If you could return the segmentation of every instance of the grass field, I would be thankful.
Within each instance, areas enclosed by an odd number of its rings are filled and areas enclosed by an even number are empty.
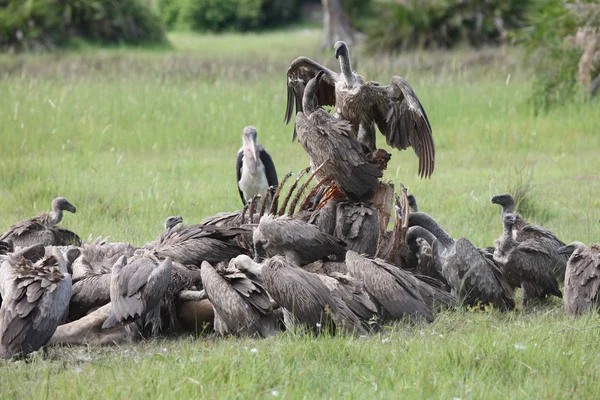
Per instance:
[[[241,208],[235,181],[235,158],[244,125],[256,125],[260,141],[269,149],[280,175],[307,167],[307,157],[298,143],[291,143],[292,127],[283,125],[286,68],[295,57],[304,54],[335,68],[334,52],[318,53],[318,30],[298,30],[257,35],[196,36],[184,34],[172,35],[173,50],[95,49],[36,56],[0,57],[0,230],[48,208],[53,196],[66,196],[77,208],[77,215],[67,214],[62,225],[84,236],[110,235],[113,240],[142,244],[160,234],[165,217],[180,214],[190,224],[217,212]],[[367,338],[307,338],[284,334],[267,340],[194,338],[162,339],[120,348],[51,349],[47,358],[38,355],[30,362],[0,362],[0,398],[7,398],[297,398],[573,398],[596,397],[600,390],[598,354],[600,343],[600,321],[594,314],[574,321],[562,312],[560,300],[550,305],[509,314],[457,312],[442,313],[432,325],[412,327],[397,324],[381,335]],[[434,216],[455,237],[467,236],[477,245],[491,245],[502,231],[498,207],[490,203],[491,196],[531,184],[526,218],[552,230],[564,241],[600,241],[600,116],[597,103],[570,104],[535,117],[527,103],[532,77],[518,49],[504,48],[490,50],[406,54],[382,57],[356,56],[356,69],[370,79],[387,83],[393,74],[403,75],[411,83],[429,114],[436,145],[436,171],[430,180],[417,179],[417,159],[412,151],[394,152],[385,178],[404,184],[418,197],[420,208]]]

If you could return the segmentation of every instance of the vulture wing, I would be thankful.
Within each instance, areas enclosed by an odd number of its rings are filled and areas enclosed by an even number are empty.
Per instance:
[[[302,101],[305,87],[309,80],[313,78],[322,70],[325,74],[319,87],[316,94],[318,105],[335,105],[335,83],[338,79],[338,74],[314,61],[306,57],[299,57],[293,61],[288,69],[287,76],[287,106],[284,121],[287,125],[291,121],[291,117],[299,112],[303,112]],[[296,128],[294,128],[293,142],[296,138]]]

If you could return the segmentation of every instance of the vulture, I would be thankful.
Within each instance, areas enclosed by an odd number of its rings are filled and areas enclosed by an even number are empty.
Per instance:
[[[270,215],[264,215],[253,234],[253,238],[256,255],[259,261],[267,257],[272,257],[276,255],[283,255],[298,267],[329,256],[333,256],[337,259],[343,259],[346,252],[345,243],[341,240],[322,232],[315,226],[285,215],[277,217]]]
[[[236,259],[232,259],[229,264],[221,263],[215,268],[208,262],[203,262],[201,268],[202,281],[207,295],[214,308],[214,328],[216,332],[223,336],[227,334],[267,337],[277,333],[277,320],[273,312],[269,296],[254,274],[242,271],[236,267]]]
[[[559,248],[559,253],[563,254],[570,255],[567,265],[564,286],[563,303],[565,311],[569,314],[574,315],[580,315],[592,309],[597,310],[600,306],[600,245],[596,244],[589,247],[580,242],[573,242],[568,245]]]
[[[433,252],[437,268],[451,288],[451,293],[457,297],[461,303],[471,306],[491,304],[496,308],[502,311],[508,311],[514,309],[515,305],[512,289],[504,279],[501,271],[494,262],[491,255],[483,250],[476,248],[466,237],[456,240],[449,236],[435,220],[423,211],[409,214],[409,226],[420,226],[431,232],[437,238],[433,245]]]
[[[365,334],[366,332],[360,319],[337,294],[328,287],[318,275],[304,270],[289,262],[285,257],[278,255],[266,260],[263,264],[256,268],[259,272],[263,285],[275,302],[284,308],[284,320],[288,329],[298,326],[302,326],[317,334],[323,331],[334,333],[339,329],[348,333]]]
[[[167,231],[178,225],[183,223],[183,217],[181,216],[169,216],[165,221],[164,225],[165,231]]]
[[[221,227],[206,225],[185,225],[179,224],[164,233],[154,241],[145,245],[144,248],[152,252],[160,259],[170,258],[174,261],[186,265],[193,265],[200,267],[203,261],[207,261],[212,264],[230,260],[245,251],[232,241],[236,236],[251,232],[247,229],[231,227]]]
[[[299,141],[310,157],[310,164],[313,171],[325,163],[319,170],[317,177],[321,179],[330,176],[351,201],[356,202],[370,201],[377,189],[379,179],[384,174],[376,166],[368,162],[360,144],[352,135],[352,126],[348,121],[334,117],[318,105],[316,96],[324,71],[320,72],[306,84],[302,101],[303,105],[303,111],[298,113],[296,119],[296,133]]]
[[[422,321],[432,322],[434,318],[433,313],[434,303],[440,302],[450,304],[453,300],[449,294],[437,290],[416,278],[410,273],[380,259],[370,259],[350,250],[346,254],[346,265],[350,275],[362,281],[367,292],[378,306],[380,316],[383,321],[388,321],[400,319],[407,319],[414,323]]]
[[[161,328],[159,302],[166,292],[171,279],[172,261],[168,256],[162,263],[153,255],[146,253],[135,255],[129,262],[125,256],[121,256],[112,268],[110,286],[111,314],[102,325],[102,329],[109,329],[114,327],[118,324],[128,323],[144,317],[144,326],[152,323],[153,333],[157,333]]]
[[[379,215],[378,211],[373,204],[353,203],[353,202],[332,198],[326,202],[326,204],[319,209],[313,211],[307,221],[308,222],[317,226],[320,231],[331,235],[341,240],[345,243],[348,250],[353,250],[361,254],[368,254],[373,255],[376,253],[379,236]]]
[[[99,239],[94,242],[84,244],[81,248],[81,255],[73,262],[72,269],[73,288],[69,306],[69,320],[76,320],[84,316],[93,309],[110,303],[110,290],[111,274],[113,266],[121,256],[132,257],[137,248],[131,244],[123,242],[109,242],[104,239]]]
[[[13,255],[0,266],[0,293],[3,300],[0,309],[0,358],[9,359],[13,357],[22,357],[43,347],[50,339],[67,311],[71,294],[71,276],[67,270],[67,264],[60,251],[56,250],[52,254],[45,256],[35,263],[18,253]]]
[[[257,143],[257,129],[253,126],[248,126],[243,129],[243,145],[239,150],[237,154],[236,167],[236,179],[239,192],[243,205],[246,205],[254,196],[263,195],[269,190],[271,195],[269,199],[262,199],[267,202],[270,206],[275,189],[278,184],[278,178],[274,163],[271,157],[265,148],[261,145]]]
[[[376,126],[385,137],[388,145],[400,150],[413,147],[419,159],[419,176],[428,178],[433,173],[435,161],[435,150],[431,127],[426,113],[421,103],[413,90],[404,79],[398,76],[393,76],[390,85],[383,86],[376,82],[365,82],[363,77],[352,71],[347,43],[339,41],[334,44],[335,54],[340,63],[341,75],[306,57],[300,57],[293,61],[287,72],[287,104],[284,122],[289,123],[294,112],[294,106],[298,113],[304,111],[302,102],[308,81],[324,70],[323,80],[316,94],[318,105],[336,106],[334,116],[349,121],[352,125],[353,136],[362,144],[367,153],[375,152],[376,148]],[[294,139],[298,133],[295,128]]]
[[[494,261],[499,265],[507,282],[513,287],[522,287],[522,305],[527,305],[529,299],[546,297],[548,295],[553,295],[562,298],[557,279],[553,274],[552,269],[554,259],[547,249],[536,240],[532,239],[516,242],[513,237],[513,226],[517,218],[513,213],[505,213],[503,219],[504,231],[500,238],[495,241]]]
[[[63,219],[63,211],[76,212],[76,208],[64,197],[56,197],[51,204],[51,212],[46,212],[40,213],[34,217],[19,222],[10,227],[8,231],[0,235],[0,241],[6,242],[10,241],[14,247],[27,247],[31,245],[39,243],[45,246],[56,245],[69,245],[73,244],[80,245],[82,240],[74,233],[65,229],[56,226]]]
[[[502,217],[509,213],[515,215],[515,221],[512,228],[512,236],[516,242],[522,242],[528,240],[532,240],[536,241],[538,245],[546,249],[547,253],[552,257],[552,270],[558,281],[560,282],[564,281],[567,259],[567,257],[558,253],[558,249],[566,244],[559,240],[554,233],[547,229],[527,223],[520,214],[514,213],[515,207],[515,201],[511,194],[502,194],[493,197],[491,202],[502,206]]]

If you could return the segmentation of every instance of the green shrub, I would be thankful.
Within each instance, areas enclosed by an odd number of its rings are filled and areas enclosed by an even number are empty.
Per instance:
[[[292,21],[298,17],[299,0],[158,0],[158,10],[168,29],[180,29],[204,32],[243,31],[253,30],[280,25]]]
[[[164,29],[159,17],[144,3],[134,0],[0,0],[0,48],[14,51],[28,49],[52,48],[66,43],[71,39],[77,37],[100,43],[117,43],[136,44],[146,42],[165,42]]]
[[[166,27],[171,30],[176,28],[179,18],[181,8],[182,4],[182,0],[158,0],[157,6],[159,14],[163,21]]]
[[[370,36],[372,48],[390,50],[422,47],[427,48],[450,48],[459,44],[464,43],[474,46],[492,43],[499,43],[505,40],[507,32],[521,25],[529,0],[497,0],[491,1],[469,0],[413,0],[403,3],[394,2],[389,0],[378,3],[380,19],[369,25],[367,32]]]
[[[0,0],[0,49],[6,49],[14,51],[22,49],[33,50],[44,48],[51,48],[65,40],[65,33],[57,4],[53,1],[49,0],[4,0]]]
[[[600,26],[600,13],[585,12],[586,3],[598,6],[598,1],[532,0],[527,14],[526,26],[515,33],[514,39],[526,47],[528,56],[527,61],[533,64],[535,75],[532,95],[530,99],[536,113],[542,111],[547,111],[553,106],[563,104],[576,98],[582,91],[578,81],[578,75],[579,61],[582,55],[582,49],[574,44],[573,39],[579,27]],[[600,61],[592,69],[592,79],[599,74]],[[584,12],[573,12],[572,5],[582,8]]]
[[[260,28],[271,27],[295,21],[299,18],[300,2],[299,0],[262,0],[260,23]]]

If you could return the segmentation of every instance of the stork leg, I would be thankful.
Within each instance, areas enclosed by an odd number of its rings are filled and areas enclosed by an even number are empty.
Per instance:
[[[283,215],[285,212],[285,210],[292,194],[299,182],[299,181],[303,176],[305,174],[310,170],[310,167],[307,167],[299,173],[295,181],[290,188],[284,200],[284,202],[278,212],[278,215]]]
[[[304,200],[302,204],[300,206],[300,211],[306,210],[310,205],[312,199],[316,197],[318,192],[321,190],[324,185],[328,183],[333,179],[333,175],[329,175],[325,177],[325,178],[318,182]],[[318,203],[318,201],[315,201],[315,208]]]
[[[328,161],[327,159],[326,161],[322,163],[319,167],[315,169],[303,184],[297,192],[290,206],[288,213],[289,217],[293,215],[297,204],[300,198],[300,197],[305,190],[308,185],[319,171]]]
[[[287,181],[292,175],[292,172],[288,172],[279,184],[275,193],[272,199],[271,205],[269,209],[269,214],[273,214],[277,211],[276,208],[276,202],[280,195],[280,192]]]

